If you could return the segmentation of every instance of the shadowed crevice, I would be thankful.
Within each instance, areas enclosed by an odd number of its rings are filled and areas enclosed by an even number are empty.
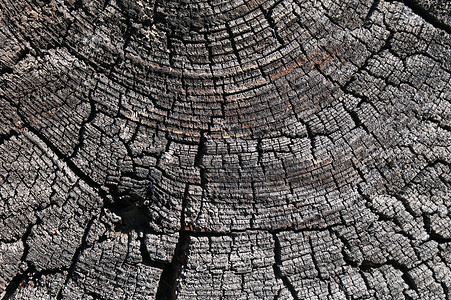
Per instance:
[[[177,288],[182,266],[186,264],[187,260],[187,251],[190,240],[190,238],[187,232],[183,231],[180,235],[175,251],[174,255],[170,263],[165,266],[161,275],[156,296],[156,299],[161,300],[172,299],[176,299],[176,294]]]
[[[424,19],[427,22],[436,28],[443,30],[449,34],[451,34],[451,26],[439,20],[438,18],[428,11],[417,2],[419,1],[413,0],[391,0],[401,2],[408,7],[417,15]]]
[[[231,28],[229,24],[227,23],[225,23],[226,28],[229,38],[233,52],[236,58],[239,65],[242,65],[242,61],[236,44],[235,37]]]
[[[298,300],[298,293],[295,289],[293,285],[290,281],[287,276],[282,274],[280,267],[282,264],[281,253],[281,249],[280,242],[276,234],[273,234],[274,244],[274,256],[275,262],[273,266],[274,274],[275,272],[276,277],[281,279],[284,285],[289,291],[292,295],[293,299]]]
[[[14,294],[19,287],[24,284],[29,282],[31,278],[30,275],[34,269],[34,266],[29,266],[27,265],[26,269],[16,274],[6,287],[4,296],[3,296],[2,300],[11,299]],[[29,247],[26,242],[31,233],[32,229],[35,225],[38,225],[43,221],[38,218],[37,222],[29,225],[26,231],[23,235],[21,239],[24,247],[23,253],[20,261],[27,264],[26,259],[29,251]]]
[[[368,25],[370,24],[370,20],[373,15],[375,12],[380,2],[380,0],[374,0],[365,18],[364,19],[364,25]]]
[[[64,286],[66,286],[71,278],[74,276],[75,272],[75,268],[82,252],[87,246],[87,241],[88,235],[95,220],[96,220],[96,216],[95,216],[91,218],[86,226],[85,231],[82,237],[81,243],[75,252],[72,259],[72,263],[69,268],[68,270],[68,274],[66,278],[63,286],[59,292],[56,298],[56,299],[60,300],[64,298],[62,294],[63,292]]]
[[[189,232],[185,228],[185,210],[187,203],[187,199],[189,188],[188,183],[185,188],[182,204],[181,221],[179,234],[179,238],[171,262],[164,267],[160,279],[156,296],[156,300],[176,299],[178,283],[182,268],[187,262],[188,254],[188,250],[190,239]]]

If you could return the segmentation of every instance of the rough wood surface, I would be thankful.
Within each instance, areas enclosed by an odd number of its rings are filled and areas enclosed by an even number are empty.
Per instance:
[[[451,298],[451,2],[444,0],[367,1],[347,0],[139,0],[0,0],[0,297],[4,299],[439,299]]]

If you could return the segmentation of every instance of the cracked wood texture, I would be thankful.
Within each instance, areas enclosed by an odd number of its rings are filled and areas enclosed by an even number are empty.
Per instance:
[[[4,299],[450,299],[451,289],[451,3],[445,0],[366,1],[348,0],[48,0],[0,0],[0,297]]]

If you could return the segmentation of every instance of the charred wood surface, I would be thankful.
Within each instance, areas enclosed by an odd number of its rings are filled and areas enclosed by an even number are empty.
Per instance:
[[[197,0],[0,0],[0,298],[5,299],[450,299],[451,286],[451,3],[445,0],[366,1],[348,0]]]

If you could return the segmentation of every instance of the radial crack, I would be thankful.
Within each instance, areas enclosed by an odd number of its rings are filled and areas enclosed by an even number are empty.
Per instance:
[[[86,248],[88,235],[94,222],[97,216],[93,216],[89,221],[85,229],[84,233],[82,237],[81,243],[75,252],[72,259],[72,263],[69,268],[67,277],[63,286],[56,297],[58,300],[63,299],[62,293],[65,285],[66,286],[67,285],[69,281],[73,276],[75,272],[75,268],[80,256],[82,251]]]
[[[413,0],[393,0],[389,2],[395,1],[403,3],[403,4],[411,9],[414,13],[422,18],[428,23],[435,27],[436,28],[443,30],[449,34],[451,34],[451,26],[447,24],[442,22],[435,16],[428,11],[417,2],[419,1]]]
[[[190,241],[190,237],[188,233],[185,229],[185,210],[188,193],[189,189],[189,185],[187,183],[185,190],[182,204],[181,221],[179,234],[179,238],[175,249],[173,257],[170,263],[165,266],[161,275],[156,295],[156,299],[160,300],[164,300],[168,299],[171,300],[176,299],[178,283],[182,268],[187,262],[187,253]]]
[[[22,272],[20,272],[10,281],[5,290],[2,300],[10,299],[13,295],[15,291],[19,288],[19,286],[29,278],[29,274],[31,267],[27,265],[26,269]],[[26,263],[26,258],[28,254],[29,248],[28,244],[26,242],[31,233],[32,229],[35,225],[38,225],[41,221],[39,218],[37,222],[29,225],[26,231],[21,238],[24,248],[22,256],[20,260],[22,263]]]
[[[280,268],[282,264],[281,253],[281,249],[280,242],[276,234],[273,234],[274,244],[274,256],[275,262],[273,266],[273,269],[276,276],[277,277],[281,279],[284,285],[290,292],[293,298],[293,299],[298,300],[298,294],[293,285],[285,274],[284,276],[283,273]]]

